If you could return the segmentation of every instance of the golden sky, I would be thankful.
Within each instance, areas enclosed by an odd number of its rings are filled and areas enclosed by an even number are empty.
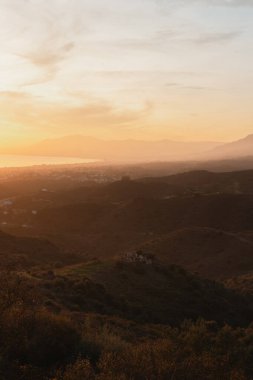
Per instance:
[[[0,137],[2,144],[14,144],[67,135],[79,134],[111,139],[137,138],[142,139],[207,140],[228,141],[253,133],[253,0],[72,0],[0,0]]]

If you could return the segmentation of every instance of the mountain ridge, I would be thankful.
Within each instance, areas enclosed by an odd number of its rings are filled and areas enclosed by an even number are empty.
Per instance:
[[[133,139],[103,139],[91,136],[79,135],[70,135],[57,138],[46,139],[28,146],[24,146],[18,150],[18,154],[30,155],[53,156],[65,156],[92,159],[98,159],[110,162],[138,162],[192,160],[196,160],[203,161],[208,160],[227,159],[253,156],[253,134],[249,134],[243,138],[226,143],[210,141],[179,141],[167,139],[162,139],[153,141],[149,140]]]
[[[199,142],[183,142],[164,139],[155,141],[128,139],[122,140],[118,139],[112,140],[107,140],[89,136],[77,135],[70,135],[55,139],[47,139],[39,142],[32,145],[23,147],[18,153],[23,154],[53,156],[66,156],[86,158],[97,159],[101,159],[107,161],[120,161],[124,162],[133,161],[175,160],[182,158],[187,158],[202,153],[216,147],[222,143],[209,141]]]
[[[233,141],[229,143],[223,144],[214,148],[211,153],[211,156],[213,156],[218,159],[223,158],[243,157],[252,156],[253,154],[253,134],[250,134],[245,137],[235,141]]]

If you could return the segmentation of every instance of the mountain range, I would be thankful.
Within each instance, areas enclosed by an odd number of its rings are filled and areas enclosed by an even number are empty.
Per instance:
[[[181,159],[186,159],[204,153],[217,147],[221,143],[213,142],[182,142],[167,140],[153,141],[135,140],[131,139],[127,140],[105,140],[79,135],[81,136],[67,136],[56,139],[50,139],[39,142],[33,145],[22,148],[18,153],[28,155],[30,155],[76,157],[88,159],[93,159],[102,160],[106,162],[132,162],[155,161],[173,161]]]
[[[246,137],[236,141],[222,145],[219,146],[213,149],[212,153],[213,157],[220,159],[223,158],[243,157],[248,156],[252,156],[253,154],[253,134],[251,134],[247,136]]]
[[[245,157],[253,155],[253,133],[242,139],[228,143],[212,142],[183,142],[167,140],[152,141],[136,140],[131,139],[127,140],[106,140],[79,135],[67,136],[55,139],[48,139],[20,149],[18,153],[29,155],[77,157],[81,158],[102,160],[106,162],[133,162],[156,161],[171,161],[191,159],[194,160],[209,160]]]

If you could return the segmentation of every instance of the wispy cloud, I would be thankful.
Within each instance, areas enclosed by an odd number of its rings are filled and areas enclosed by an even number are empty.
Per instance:
[[[52,51],[46,47],[40,47],[37,51],[33,51],[24,55],[23,57],[30,61],[31,63],[35,65],[43,68],[54,67],[60,62],[64,60],[69,53],[74,47],[75,46],[74,42],[69,42]]]
[[[71,53],[75,46],[74,42],[65,42],[62,46],[56,47],[49,47],[44,44],[33,50],[24,54],[19,54],[19,56],[26,60],[31,64],[35,66],[40,71],[37,77],[29,81],[27,81],[22,85],[25,86],[33,85],[43,83],[50,81],[56,76],[60,65]]]
[[[230,7],[237,6],[235,7],[242,6],[253,6],[253,0],[195,0],[194,2],[199,3],[207,4],[211,5],[222,6],[232,6]]]
[[[212,32],[200,31],[197,33],[183,28],[181,29],[173,30],[171,29],[167,31],[163,30],[158,31],[152,35],[145,36],[137,38],[132,38],[130,39],[126,38],[122,39],[118,38],[113,38],[110,40],[105,41],[103,40],[92,43],[96,46],[106,46],[111,49],[118,49],[130,51],[135,51],[133,50],[142,51],[160,51],[167,46],[168,47],[172,44],[180,46],[180,45],[185,44],[193,43],[197,45],[207,45],[223,43],[228,43],[238,38],[242,33],[242,31]]]
[[[146,117],[153,110],[153,103],[146,102],[141,108],[135,109],[123,109],[104,101],[83,101],[83,104],[70,106],[62,104],[49,104],[44,102],[40,99],[23,92],[0,92],[0,112],[3,118],[15,124],[23,125],[26,128],[47,130],[52,132],[67,133],[72,127],[76,131],[85,133],[86,129],[90,130],[100,128],[113,127],[120,128],[128,127]]]
[[[192,39],[191,39],[194,43],[203,45],[207,44],[224,43],[232,41],[240,36],[243,33],[240,31],[230,31],[228,32],[206,33],[201,34],[198,36]]]
[[[154,0],[154,1],[158,6],[167,7],[173,9],[173,7],[177,7],[189,5],[194,4],[201,5],[206,6],[204,5],[213,6],[218,6],[239,7],[244,7],[253,6],[253,0]]]

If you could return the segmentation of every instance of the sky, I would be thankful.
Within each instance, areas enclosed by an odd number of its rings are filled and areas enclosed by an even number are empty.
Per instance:
[[[6,146],[69,135],[83,135],[111,139],[142,139],[149,140],[170,139],[184,141],[230,141],[244,136],[253,132],[253,0],[48,0],[0,0],[0,144]]]

